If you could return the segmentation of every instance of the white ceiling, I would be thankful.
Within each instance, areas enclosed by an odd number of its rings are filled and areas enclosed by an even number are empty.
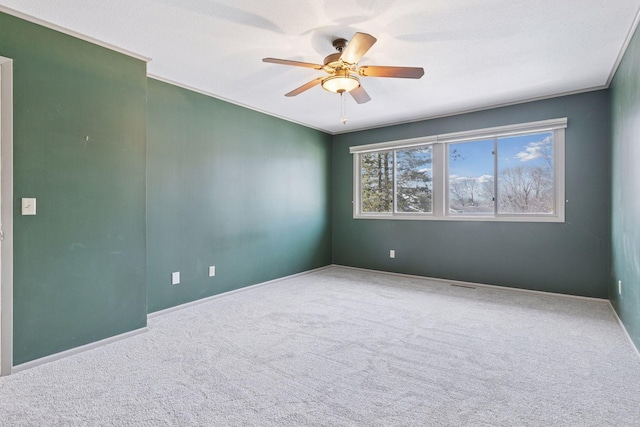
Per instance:
[[[257,110],[331,133],[338,133],[439,116],[607,86],[638,15],[639,0],[273,0],[0,0],[0,5],[152,59],[148,66],[148,74]],[[378,40],[359,64],[425,67],[425,76],[419,80],[379,78],[362,78],[362,83],[373,101],[359,105],[347,96],[347,125],[340,123],[340,96],[316,87],[294,98],[284,98],[285,93],[323,74],[315,70],[260,62],[265,56],[317,63],[335,51],[330,42],[339,37],[350,39],[356,31],[373,34]]]

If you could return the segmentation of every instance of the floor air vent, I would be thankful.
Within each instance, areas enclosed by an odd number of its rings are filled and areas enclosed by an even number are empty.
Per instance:
[[[464,288],[472,289],[476,289],[476,287],[470,285],[454,284],[450,284],[450,286]]]

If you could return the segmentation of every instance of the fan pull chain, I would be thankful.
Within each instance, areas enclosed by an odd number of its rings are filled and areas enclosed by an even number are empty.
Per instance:
[[[340,92],[341,102],[341,123],[342,121],[343,125],[346,125],[348,118],[347,120],[346,113],[346,103],[344,95],[344,91],[342,92]]]

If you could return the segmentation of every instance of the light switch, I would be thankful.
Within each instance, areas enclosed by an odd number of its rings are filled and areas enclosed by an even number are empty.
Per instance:
[[[215,275],[215,266],[209,266],[209,268],[208,273],[209,277],[214,277]]]
[[[22,203],[22,215],[36,215],[36,199],[34,198],[23,198],[21,199]]]
[[[171,277],[171,283],[172,285],[176,285],[180,283],[180,272],[172,272]]]

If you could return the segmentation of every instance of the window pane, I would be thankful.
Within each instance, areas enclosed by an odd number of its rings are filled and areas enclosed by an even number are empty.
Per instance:
[[[481,215],[494,214],[494,160],[493,155],[494,143],[493,139],[468,142],[449,144],[448,154],[449,180],[449,214]]]
[[[407,213],[409,212],[430,213],[432,210],[432,158],[431,147],[420,147],[420,148],[396,150],[397,212]]]
[[[391,151],[371,153],[361,155],[361,210],[363,213],[392,212],[393,200],[393,154]]]
[[[498,138],[498,213],[510,214],[533,213],[554,213],[553,135],[551,132]]]

